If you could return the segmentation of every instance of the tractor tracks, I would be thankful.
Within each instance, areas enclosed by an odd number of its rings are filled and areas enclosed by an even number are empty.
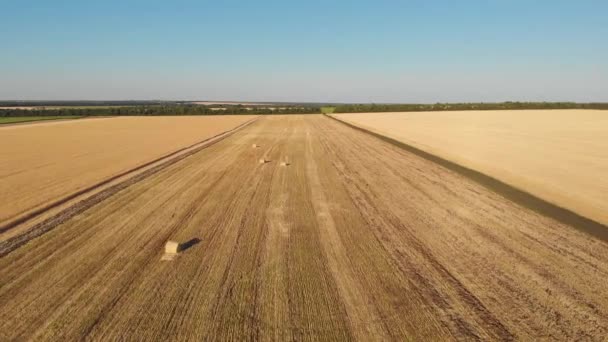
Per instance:
[[[0,257],[5,256],[29,241],[46,233],[75,216],[102,202],[117,193],[163,170],[172,165],[197,153],[219,142],[255,122],[260,118],[254,118],[232,129],[186,147],[122,173],[79,191],[8,223],[0,228],[0,235],[20,226],[27,224],[52,210],[60,210],[59,212],[34,224],[23,232],[0,242]]]

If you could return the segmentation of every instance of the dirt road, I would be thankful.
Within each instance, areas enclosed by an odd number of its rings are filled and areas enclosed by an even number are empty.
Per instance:
[[[322,116],[265,117],[225,139],[130,186],[0,258],[0,340],[27,339],[56,340],[87,339],[228,340],[459,340],[568,339],[600,340],[608,334],[608,243],[520,206],[451,171],[380,140]],[[190,247],[172,261],[160,261],[164,244],[168,239],[189,242]],[[263,156],[271,162],[258,163]]]

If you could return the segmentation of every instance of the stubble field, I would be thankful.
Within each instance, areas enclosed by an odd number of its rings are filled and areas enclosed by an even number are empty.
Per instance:
[[[0,203],[0,232],[5,227],[52,203],[60,201],[65,197],[148,162],[231,129],[253,118],[252,116],[227,116],[218,118],[204,117],[130,117],[83,119],[72,121],[38,123],[23,125],[0,127],[0,193],[4,199]]]
[[[346,114],[334,115],[339,119],[399,140],[428,152],[482,172],[565,208],[604,224],[608,224],[608,146],[608,112],[599,110],[509,110],[505,111],[430,112]]]
[[[377,138],[320,115],[263,117],[223,138],[180,155],[71,206],[32,225],[27,222],[0,235],[0,340],[30,339],[51,340],[144,340],[490,340],[537,339],[600,340],[608,334],[608,243],[522,206],[459,174]],[[166,240],[189,241],[189,248],[172,261],[160,261]]]

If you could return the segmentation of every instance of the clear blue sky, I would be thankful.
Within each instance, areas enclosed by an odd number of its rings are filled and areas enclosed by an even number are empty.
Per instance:
[[[534,1],[528,0],[480,1],[152,1],[40,1],[0,0],[0,99],[189,99],[269,101],[390,102],[539,100],[608,101],[608,1]]]

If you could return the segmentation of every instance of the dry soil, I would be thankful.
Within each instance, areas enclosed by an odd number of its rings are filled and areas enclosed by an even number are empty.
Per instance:
[[[0,257],[0,340],[38,339],[43,340],[219,340],[506,340],[521,339],[602,340],[608,333],[608,243],[525,208],[462,176],[383,141],[322,116],[264,117],[225,139],[143,178]],[[167,240],[186,242],[191,246],[172,261],[160,261]],[[12,240],[0,242],[1,249]],[[257,163],[263,156],[269,163]]]

